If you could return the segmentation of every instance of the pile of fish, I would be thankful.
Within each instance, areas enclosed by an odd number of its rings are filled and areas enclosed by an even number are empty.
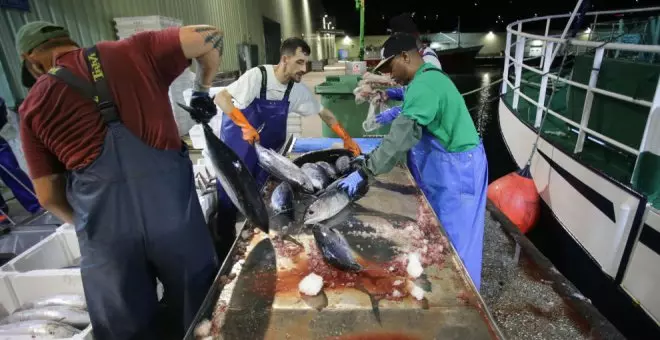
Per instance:
[[[47,297],[32,301],[23,305],[11,314],[0,321],[0,337],[5,336],[27,336],[37,339],[70,338],[77,334],[82,330],[89,326],[90,321],[84,296],[73,294],[62,294]]]
[[[352,171],[354,166],[354,161],[347,155],[340,156],[331,164],[325,161],[309,162],[303,164],[299,167],[287,158],[265,149],[258,147],[257,152],[262,167],[267,171],[282,181],[272,192],[270,202],[270,207],[274,214],[279,215],[284,214],[293,220],[294,200],[296,194],[313,195],[313,200],[306,208],[302,222],[306,225],[311,225],[314,238],[324,260],[331,265],[343,271],[354,272],[362,271],[362,267],[357,261],[347,241],[339,231],[330,227],[332,219],[345,215],[342,211],[348,211],[347,207],[356,197],[349,197],[345,190],[337,186],[343,177]]]
[[[314,195],[315,199],[307,208],[304,218],[304,224],[311,225],[330,219],[349,205],[352,200],[344,189],[338,187],[340,180],[352,169],[351,165],[352,159],[348,156],[337,157],[334,166],[324,161],[312,163],[306,163],[299,167],[289,159],[270,150],[257,146],[257,153],[259,162],[263,169],[282,181],[274,190],[271,196],[270,207],[275,214],[291,214],[293,209],[294,189],[301,193]]]

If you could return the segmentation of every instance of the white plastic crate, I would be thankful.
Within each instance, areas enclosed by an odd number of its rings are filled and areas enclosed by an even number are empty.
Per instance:
[[[0,273],[0,317],[4,317],[10,314],[23,304],[45,297],[61,294],[75,294],[84,295],[80,271],[75,269],[69,269],[65,270],[44,270],[27,273]],[[77,340],[93,340],[92,327],[90,326],[70,339]],[[29,337],[19,336],[10,336],[1,338],[4,340],[16,340],[29,339]]]
[[[113,19],[115,23],[116,27],[121,28],[144,27],[154,27],[154,29],[160,29],[175,26],[182,26],[182,20],[178,19],[161,16],[149,16],[127,17],[118,17]]]
[[[67,230],[54,233],[8,262],[0,268],[3,271],[26,272],[36,270],[60,269],[73,265],[75,260],[80,257],[80,251],[77,242],[75,231]]]
[[[115,26],[118,38],[121,40],[143,31],[161,30],[170,27],[178,27],[183,26],[183,20],[161,16],[141,16],[139,17],[122,17],[114,18]]]

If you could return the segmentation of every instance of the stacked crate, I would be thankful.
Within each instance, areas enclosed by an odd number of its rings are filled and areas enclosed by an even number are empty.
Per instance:
[[[178,19],[161,16],[140,16],[138,17],[122,17],[114,18],[115,26],[117,33],[118,39],[124,39],[140,32],[164,29],[170,27],[179,27],[183,24],[182,20]]]
[[[40,298],[62,294],[75,294],[84,296],[81,273],[79,268],[66,268],[74,265],[81,256],[76,234],[72,225],[66,224],[58,228],[56,232],[52,234],[0,267],[0,319],[8,315],[24,304]],[[94,340],[91,324],[78,334],[68,339],[73,340]],[[23,340],[29,337],[19,335],[3,334],[2,340]]]

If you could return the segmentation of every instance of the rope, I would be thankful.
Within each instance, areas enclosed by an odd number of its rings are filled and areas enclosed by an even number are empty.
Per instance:
[[[461,94],[462,96],[466,96],[474,93],[479,92],[490,87],[495,85],[498,84],[503,81],[503,78],[501,78],[493,82],[488,85],[484,86],[480,88],[475,89]]]

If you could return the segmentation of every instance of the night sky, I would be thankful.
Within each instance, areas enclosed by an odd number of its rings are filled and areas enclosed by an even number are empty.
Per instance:
[[[459,0],[452,1],[428,0],[366,0],[366,22],[365,29],[367,35],[379,35],[386,34],[387,24],[391,17],[404,12],[415,13],[414,19],[422,33],[444,31],[453,31],[457,29],[458,16],[461,16],[461,32],[505,31],[506,25],[518,19],[554,14],[569,13],[578,1],[560,0]],[[336,29],[343,29],[351,35],[357,35],[359,31],[359,12],[355,10],[355,0],[322,0],[323,4],[328,15],[336,18]],[[592,10],[606,10],[658,6],[658,0],[590,0]],[[446,3],[451,3],[454,9],[448,9]]]

